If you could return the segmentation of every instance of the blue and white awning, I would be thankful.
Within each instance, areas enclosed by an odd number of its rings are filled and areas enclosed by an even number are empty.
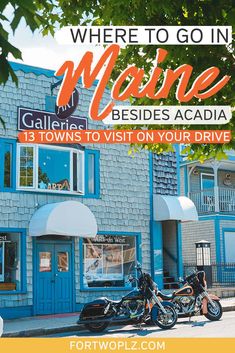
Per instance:
[[[34,237],[48,235],[55,235],[68,236],[88,238],[92,238],[96,236],[97,232],[97,225],[96,220],[94,215],[88,207],[81,203],[77,201],[63,201],[65,202],[47,204],[41,207],[35,212],[30,221],[29,228],[29,235]]]
[[[188,197],[182,196],[172,196],[158,195],[154,195],[153,200],[153,217],[155,221],[175,220],[186,221],[198,221],[198,215],[195,204]]]

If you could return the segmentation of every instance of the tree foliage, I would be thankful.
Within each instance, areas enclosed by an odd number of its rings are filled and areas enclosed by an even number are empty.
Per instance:
[[[33,32],[37,28],[42,30],[43,34],[54,33],[55,26],[76,25],[82,24],[105,25],[149,25],[153,26],[180,25],[188,26],[193,25],[235,25],[235,10],[233,0],[185,0],[181,1],[163,0],[99,0],[35,0],[16,0],[10,2],[14,8],[14,15],[10,25],[14,32],[23,16],[27,24]],[[217,66],[221,71],[221,78],[224,74],[233,76],[228,84],[216,95],[200,103],[207,105],[230,105],[234,108],[235,102],[233,75],[235,71],[234,60],[234,49],[231,44],[230,48],[221,45],[217,46],[161,46],[169,51],[167,58],[161,65],[163,69],[176,67],[185,63],[192,65],[195,69],[189,86],[199,73],[211,66]],[[144,46],[128,46],[121,51],[112,79],[116,78],[124,68],[133,63],[137,66],[145,69],[147,81],[156,55],[156,47],[151,45]],[[231,129],[234,138],[229,145],[216,145],[210,144],[202,145],[192,144],[188,150],[190,159],[198,159],[202,160],[214,157],[220,158],[224,157],[223,150],[231,148],[235,149],[235,116],[228,125],[205,126],[196,126],[201,129]],[[2,50],[0,57],[0,83],[6,81],[10,75],[16,83],[17,79],[7,60],[7,56],[10,52],[15,58],[21,58],[20,50],[11,45],[8,40],[8,35],[1,22],[7,19],[0,15],[0,46]],[[132,98],[132,104],[145,105],[158,105],[162,103],[166,105],[176,105],[175,91],[171,90],[169,97],[163,100],[154,101],[147,98],[137,99]],[[133,149],[146,148],[158,153],[170,150],[172,145],[150,145],[132,146]],[[5,0],[0,1],[0,14],[9,2]],[[165,126],[151,125],[147,129],[163,129]],[[193,99],[190,104],[199,105],[198,99]],[[176,129],[182,128],[182,126],[166,126]],[[196,129],[191,125],[183,127],[189,129]],[[132,126],[133,130],[138,126]]]

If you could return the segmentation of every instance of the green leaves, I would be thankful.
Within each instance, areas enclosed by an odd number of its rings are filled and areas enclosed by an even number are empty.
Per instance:
[[[55,28],[62,27],[66,25],[92,24],[97,25],[143,25],[158,26],[183,25],[188,26],[197,25],[235,25],[235,12],[233,0],[216,0],[216,7],[213,1],[207,0],[190,0],[178,1],[166,0],[162,1],[150,0],[63,0],[14,0],[9,2],[13,8],[13,18],[10,25],[14,32],[23,18],[31,30],[40,29],[45,36],[49,33],[54,34]],[[164,70],[169,67],[175,68],[185,63],[192,65],[194,69],[190,86],[198,74],[211,66],[218,66],[221,71],[220,79],[224,74],[233,76],[235,71],[233,46],[229,49],[225,46],[191,46],[160,46],[169,51],[167,58],[161,66]],[[120,72],[133,63],[137,66],[145,69],[147,81],[156,55],[156,46],[128,46],[122,50],[113,74],[111,85]],[[14,47],[8,40],[8,34],[4,28],[3,22],[7,20],[3,12],[9,1],[0,0],[0,83],[4,83],[11,77],[17,84],[17,79],[7,60],[9,52],[16,58],[21,58],[20,50]],[[227,126],[197,126],[198,129],[230,129],[234,138],[228,145],[201,145],[193,144],[187,147],[190,160],[197,159],[202,162],[209,158],[224,158],[224,151],[231,148],[235,149],[235,119],[234,112],[232,121]],[[215,96],[199,103],[208,105],[235,105],[234,84],[232,80]],[[168,98],[161,101],[154,101],[145,97],[141,99],[131,98],[131,104],[148,105],[178,105],[173,88]],[[131,145],[131,151],[135,152],[141,149],[148,149],[156,153],[161,153],[172,149],[171,145],[156,144]],[[156,129],[163,129],[165,126],[145,126],[141,128]],[[189,104],[198,105],[198,99],[193,99]],[[179,129],[179,126],[165,127]],[[188,129],[195,129],[191,126],[184,126]],[[135,126],[127,127],[133,129],[138,128]]]
[[[10,53],[17,59],[22,59],[20,50],[15,47],[9,43],[8,38],[8,34],[3,28],[2,24],[0,22],[0,48],[2,48],[2,51],[0,55],[0,83],[5,83],[8,79],[10,75],[12,79],[17,85],[17,78],[14,72],[11,68],[7,59],[8,54]]]
[[[44,34],[47,34],[49,32],[53,34],[55,25],[58,21],[59,18],[58,13],[54,13],[53,11],[58,11],[58,4],[51,0],[34,0],[36,1],[28,0],[14,0],[10,2],[13,7],[13,17],[10,23],[10,26],[14,34],[17,29],[21,20],[24,19],[26,23],[30,28],[33,31],[40,29],[44,30]],[[21,52],[18,48],[14,47],[8,40],[8,32],[4,28],[4,21],[9,21],[3,13],[7,5],[9,4],[9,1],[5,1],[1,0],[0,5],[1,14],[0,15],[0,83],[6,83],[10,76],[17,85],[17,78],[8,62],[8,55],[12,54],[15,59],[22,59]]]
[[[1,54],[0,57],[0,71],[1,75],[0,78],[0,83],[4,83],[8,80],[9,76],[11,77],[13,82],[17,85],[18,85],[18,81],[17,77],[14,72],[6,58],[5,58],[3,54]]]

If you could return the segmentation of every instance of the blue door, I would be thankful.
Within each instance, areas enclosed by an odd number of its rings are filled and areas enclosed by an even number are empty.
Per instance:
[[[35,283],[36,287],[34,291],[36,297],[35,304],[36,302],[35,314],[49,314],[66,313],[72,311],[72,278],[73,280],[72,272],[71,249],[71,244],[59,243],[53,243],[37,243],[36,246],[36,272],[35,270],[36,279]]]

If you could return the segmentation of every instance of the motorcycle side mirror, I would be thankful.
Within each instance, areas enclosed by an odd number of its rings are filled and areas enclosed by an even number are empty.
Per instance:
[[[134,279],[135,278],[131,275],[130,276],[129,274],[128,279],[131,283]]]
[[[137,261],[135,268],[136,269],[141,269],[141,264],[138,262]]]

